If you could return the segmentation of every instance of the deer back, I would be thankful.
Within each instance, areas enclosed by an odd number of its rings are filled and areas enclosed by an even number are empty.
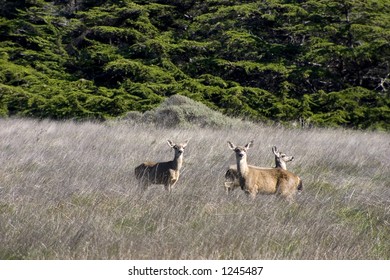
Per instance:
[[[165,184],[168,180],[170,175],[170,171],[169,171],[172,165],[172,162],[162,162],[158,163],[152,162],[145,162],[135,168],[135,174],[137,179],[144,180],[154,184]]]

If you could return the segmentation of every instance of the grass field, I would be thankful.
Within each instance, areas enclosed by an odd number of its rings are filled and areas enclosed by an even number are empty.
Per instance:
[[[302,130],[279,127],[255,126],[219,129],[196,128],[176,129],[157,128],[152,125],[137,125],[131,122],[89,123],[41,121],[21,119],[0,119],[0,259],[390,259],[390,137],[389,133],[323,129]],[[270,167],[273,163],[272,145],[296,158],[287,167],[303,179],[304,189],[292,205],[276,196],[259,196],[252,201],[239,189],[228,196],[224,192],[223,181],[226,168],[235,162],[234,155],[227,145],[228,139],[238,145],[242,145],[253,139],[254,146],[248,153],[249,163]],[[166,143],[167,138],[176,141],[190,140],[184,156],[184,165],[180,179],[171,194],[167,194],[161,186],[153,186],[141,193],[133,176],[134,167],[146,160],[160,161],[172,159],[173,153]]]

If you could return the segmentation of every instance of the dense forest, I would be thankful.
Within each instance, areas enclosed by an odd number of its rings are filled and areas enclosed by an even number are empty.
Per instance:
[[[156,107],[167,97],[177,94],[187,96],[227,115],[268,122],[297,123],[303,126],[340,126],[356,128],[390,130],[390,2],[386,0],[273,0],[243,1],[219,0],[159,0],[149,1],[109,0],[24,0],[14,1],[0,0],[0,116],[22,116],[57,119],[107,119],[126,115],[130,111],[144,112]]]

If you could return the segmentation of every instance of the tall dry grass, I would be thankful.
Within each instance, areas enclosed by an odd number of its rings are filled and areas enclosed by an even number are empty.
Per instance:
[[[234,129],[165,129],[122,122],[104,124],[2,119],[0,125],[0,259],[390,259],[390,134],[342,130],[305,130],[243,125]],[[288,167],[304,180],[304,190],[293,205],[274,196],[259,196],[254,200],[249,199],[238,189],[228,197],[223,190],[223,177],[227,166],[234,163],[234,155],[227,146],[227,139],[240,145],[254,139],[254,144],[248,155],[250,163],[269,167],[274,163],[271,148],[273,144],[296,158]],[[145,160],[171,160],[174,154],[166,143],[167,138],[178,142],[190,138],[184,157],[185,162],[180,179],[171,194],[167,194],[161,186],[153,186],[141,193],[133,176],[133,168]]]

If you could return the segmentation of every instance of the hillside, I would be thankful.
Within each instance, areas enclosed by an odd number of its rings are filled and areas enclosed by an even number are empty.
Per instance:
[[[251,122],[246,122],[236,118],[231,118],[209,108],[200,102],[195,101],[187,97],[179,95],[173,95],[166,99],[156,108],[147,111],[142,113],[136,111],[130,112],[122,119],[130,121],[132,123],[153,124],[161,128],[173,128],[177,129],[197,127],[212,128],[220,128],[245,127],[249,129],[255,125]]]
[[[154,125],[129,125],[127,121],[98,123],[64,121],[0,119],[0,259],[250,259],[365,259],[388,260],[390,256],[390,165],[386,157],[390,152],[389,134],[336,129],[312,129],[308,130],[267,127],[209,129],[193,127],[186,129],[159,128]],[[228,196],[223,188],[224,172],[236,159],[227,144],[228,140],[242,146],[253,139],[255,145],[248,152],[249,163],[267,167],[273,164],[272,145],[296,158],[287,167],[303,179],[304,189],[293,204],[271,195],[260,195],[254,200],[249,199],[239,188]],[[185,152],[182,174],[171,194],[167,194],[162,186],[152,186],[145,192],[141,191],[134,177],[134,167],[146,160],[160,161],[172,159],[173,153],[166,143],[167,138],[178,142],[190,139]]]
[[[205,1],[127,0],[95,1],[88,0],[14,1],[2,1],[0,12],[0,116],[22,116],[57,119],[107,119],[124,116],[130,111],[144,112],[156,108],[167,97],[178,94],[186,96],[226,115],[262,121],[285,123],[296,122],[303,126],[340,126],[367,129],[390,130],[389,90],[390,86],[390,3],[385,0],[315,0],[294,1],[280,0],[248,1],[210,0]]]

